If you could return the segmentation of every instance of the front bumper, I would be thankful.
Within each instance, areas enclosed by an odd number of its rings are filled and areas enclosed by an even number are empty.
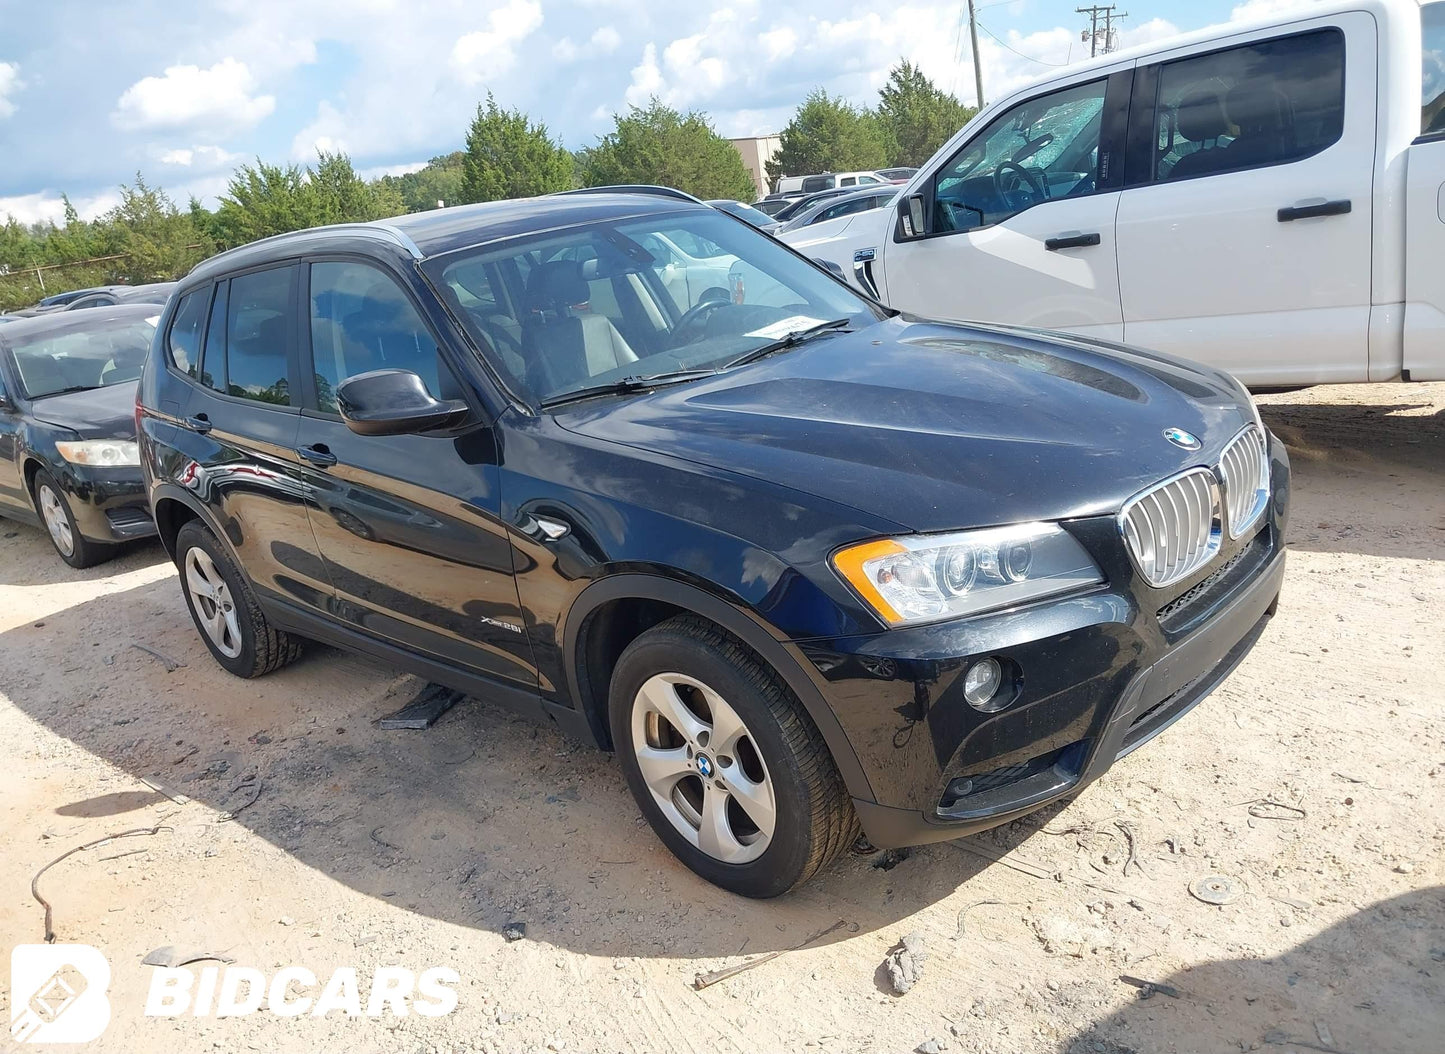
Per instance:
[[[104,543],[121,542],[154,535],[156,530],[148,502],[143,476],[139,467],[98,469],[64,464],[56,479],[66,493],[78,528],[85,538]]]
[[[1109,584],[1089,593],[994,615],[860,637],[800,643],[816,682],[847,734],[873,791],[871,798],[853,798],[867,839],[881,849],[960,837],[1014,820],[1052,801],[1075,793],[1196,706],[1244,659],[1275,610],[1284,574],[1289,468],[1281,443],[1273,442],[1272,502],[1258,532],[1231,544],[1212,565],[1167,594],[1152,589],[1134,575],[1111,516],[1067,524],[1100,564]],[[1018,673],[1017,699],[997,714],[980,714],[962,700],[963,674],[973,660],[996,656]]]

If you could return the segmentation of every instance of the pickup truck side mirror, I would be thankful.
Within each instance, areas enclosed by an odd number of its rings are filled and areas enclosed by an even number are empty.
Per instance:
[[[924,194],[914,194],[900,200],[898,207],[898,241],[904,241],[920,239],[927,236],[927,213],[926,200]]]
[[[359,435],[376,436],[420,433],[449,427],[459,423],[466,417],[469,407],[460,400],[441,401],[431,395],[419,375],[412,371],[399,369],[383,369],[356,375],[342,382],[336,392],[339,411],[348,428]]]

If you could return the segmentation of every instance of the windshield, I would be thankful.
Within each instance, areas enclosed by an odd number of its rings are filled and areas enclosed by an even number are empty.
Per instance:
[[[139,379],[155,330],[156,318],[137,318],[133,317],[86,322],[83,328],[69,328],[7,341],[26,398],[34,399],[67,391],[97,388]]]
[[[448,254],[426,262],[424,269],[495,366],[518,391],[537,405],[576,390],[673,373],[718,368],[793,334],[827,322],[843,321],[839,328],[867,325],[881,317],[869,303],[763,234],[711,210],[692,210],[584,226],[508,243],[505,248],[485,247]]]

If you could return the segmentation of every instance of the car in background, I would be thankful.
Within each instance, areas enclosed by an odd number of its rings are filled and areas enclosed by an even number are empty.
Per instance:
[[[899,192],[897,187],[889,185],[885,187],[857,190],[831,198],[825,198],[795,213],[777,229],[779,234],[882,207],[891,205]]]
[[[803,211],[822,201],[834,199],[845,195],[857,192],[857,188],[851,188],[845,189],[839,188],[822,191],[793,199],[785,207],[774,214],[774,218],[781,223],[785,223]]]
[[[897,184],[908,182],[918,171],[917,167],[904,166],[878,170],[877,174],[891,183]]]
[[[781,177],[775,189],[779,192],[809,194],[824,190],[839,189],[847,189],[887,183],[887,179],[872,170],[840,173],[825,173],[805,176]]]
[[[775,219],[778,212],[785,208],[790,204],[798,199],[801,195],[787,195],[779,193],[775,193],[752,203],[750,207]]]
[[[768,233],[775,231],[779,225],[772,215],[747,204],[738,201],[725,199],[707,200],[707,204],[738,217],[749,223],[755,227]]]
[[[22,319],[0,328],[0,516],[44,527],[61,559],[77,569],[107,560],[118,543],[155,533],[144,491],[135,438],[135,389],[151,343],[158,314],[154,304],[100,308],[78,315],[63,312]]]
[[[65,310],[81,310],[104,306],[113,306],[121,304],[148,304],[163,305],[176,285],[173,281],[132,286],[126,285],[113,285],[89,290],[66,305]]]
[[[604,187],[290,233],[214,256],[187,275],[164,311],[138,394],[139,449],[158,528],[201,639],[221,667],[242,678],[266,674],[297,658],[303,637],[350,648],[613,749],[641,812],[667,847],[704,878],[744,896],[775,897],[815,874],[864,835],[880,849],[961,837],[1070,797],[1197,705],[1244,659],[1276,607],[1286,559],[1289,461],[1242,388],[1222,371],[1096,341],[1001,327],[941,324],[885,309],[757,230],[674,190]],[[743,278],[743,288],[686,281],[669,247]]]
[[[50,295],[42,298],[33,306],[37,308],[49,308],[58,309],[66,306],[76,299],[103,287],[88,287],[80,289],[67,291]]]

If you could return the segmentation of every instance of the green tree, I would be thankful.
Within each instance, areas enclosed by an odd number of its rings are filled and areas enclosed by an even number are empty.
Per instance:
[[[231,247],[273,235],[326,224],[375,220],[406,211],[399,193],[379,182],[368,183],[357,175],[347,155],[321,152],[315,167],[271,165],[261,161],[238,168],[229,182],[226,194],[222,196],[212,226],[216,240],[224,247]]]
[[[887,167],[889,150],[888,138],[875,115],[867,109],[856,107],[840,97],[831,96],[821,87],[809,94],[780,135],[780,150],[766,165],[769,179],[775,182],[781,175],[802,175],[832,171],[869,170]]]
[[[502,110],[489,92],[484,106],[480,104],[467,134],[459,201],[477,202],[534,196],[569,189],[573,186],[573,159],[570,153],[551,138],[545,125],[532,123],[520,110]]]
[[[121,202],[95,222],[96,240],[84,242],[88,252],[101,248],[108,254],[125,254],[125,258],[112,265],[116,276],[136,284],[177,279],[213,250],[208,238],[196,227],[189,212],[181,212],[163,190],[149,186],[141,174],[137,172],[135,184],[120,187]],[[79,222],[77,218],[66,225],[68,231]]]
[[[447,154],[434,157],[420,170],[400,176],[385,176],[378,182],[398,193],[408,213],[436,209],[438,201],[451,205],[461,203],[465,153],[460,150]]]
[[[652,184],[675,188],[702,198],[736,198],[749,201],[757,190],[738,152],[729,141],[717,133],[706,116],[697,112],[680,113],[653,98],[647,108],[632,107],[628,115],[615,115],[616,127],[581,159],[585,185],[594,186],[625,184]]]
[[[891,164],[895,166],[921,166],[951,136],[978,112],[940,89],[916,66],[904,59],[890,71],[889,79],[880,92],[877,119],[885,136],[889,140]]]

